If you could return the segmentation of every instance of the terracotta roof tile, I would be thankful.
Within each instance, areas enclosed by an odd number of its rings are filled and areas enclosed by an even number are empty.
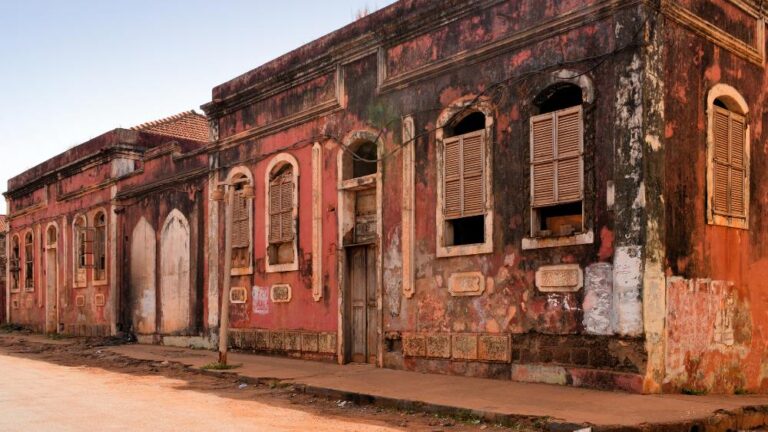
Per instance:
[[[134,130],[148,132],[174,137],[207,142],[209,139],[209,134],[208,123],[206,117],[192,110],[165,118],[141,124],[130,129]]]

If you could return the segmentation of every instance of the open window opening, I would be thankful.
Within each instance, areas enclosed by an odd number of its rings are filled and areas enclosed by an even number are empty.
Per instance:
[[[86,221],[83,216],[79,216],[75,220],[73,227],[74,247],[74,282],[75,286],[83,287],[86,283],[86,269],[88,265],[89,255],[92,252],[90,246],[92,243],[89,238]]]
[[[99,211],[94,218],[94,241],[93,245],[94,257],[94,280],[98,281],[102,281],[106,280],[106,217],[104,211]]]
[[[11,246],[11,254],[9,266],[11,279],[10,284],[10,289],[13,291],[18,291],[20,287],[19,283],[20,279],[20,242],[18,236],[13,236]]]
[[[450,123],[444,130],[446,134],[443,144],[443,211],[445,228],[444,240],[445,246],[458,246],[486,243],[485,220],[487,211],[486,204],[485,133],[486,118],[482,112],[472,111]]]
[[[356,146],[352,160],[352,178],[358,178],[378,173],[377,172],[377,147],[375,143],[369,141],[365,141]]]
[[[25,259],[24,274],[25,281],[24,285],[26,290],[30,291],[34,290],[34,247],[33,236],[31,232],[29,232],[25,235],[24,246],[24,255]]]
[[[583,180],[583,129],[582,92],[580,87],[572,84],[558,84],[543,91],[534,101],[539,113],[531,118],[531,169],[532,237],[570,236],[584,231]]]

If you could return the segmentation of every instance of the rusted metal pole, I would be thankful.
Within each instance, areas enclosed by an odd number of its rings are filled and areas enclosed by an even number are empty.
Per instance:
[[[232,250],[231,246],[232,240],[232,228],[234,192],[234,188],[230,185],[226,185],[226,194],[225,201],[226,205],[225,216],[225,244],[224,263],[223,286],[221,297],[221,306],[219,336],[219,364],[227,365],[228,334],[229,330],[229,298],[231,282],[231,266]]]

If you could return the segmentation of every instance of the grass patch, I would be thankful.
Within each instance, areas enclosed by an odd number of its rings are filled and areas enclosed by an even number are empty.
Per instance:
[[[689,395],[699,396],[706,395],[708,391],[704,390],[700,390],[691,388],[682,388],[681,391],[682,394]]]
[[[4,324],[0,324],[0,331],[10,333],[10,332],[21,331],[25,330],[25,328],[24,327],[17,324],[9,323],[2,323]]]
[[[236,368],[242,366],[240,365],[224,364],[217,362],[211,362],[201,367],[201,369],[206,370],[228,370]]]
[[[50,333],[46,334],[46,336],[47,339],[56,340],[61,340],[66,339],[66,336],[63,335],[58,333]]]

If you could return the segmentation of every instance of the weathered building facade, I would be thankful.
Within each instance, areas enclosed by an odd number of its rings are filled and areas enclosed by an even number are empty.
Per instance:
[[[230,302],[230,342],[235,348],[337,362],[364,362],[392,368],[646,392],[691,390],[719,392],[768,391],[768,296],[764,165],[768,160],[762,123],[766,90],[764,12],[754,0],[661,1],[567,0],[403,1],[396,3],[213,89],[212,101],[204,106],[213,139],[209,144],[160,143],[141,152],[142,168],[121,179],[99,203],[110,203],[113,232],[113,311],[103,319],[150,342],[203,344],[216,338],[221,300]],[[8,254],[23,263],[24,236],[36,205],[34,175],[9,182],[12,244]],[[42,311],[11,310],[11,320],[39,323]],[[231,269],[225,274],[225,230],[232,230]],[[233,195],[231,215],[220,198]],[[231,278],[231,292],[222,294],[225,278]]]
[[[125,265],[135,254],[141,254],[143,261],[155,256],[153,247],[158,244],[162,254],[180,262],[194,262],[189,245],[186,250],[164,245],[163,236],[177,220],[196,216],[188,202],[195,200],[195,175],[204,179],[200,187],[205,187],[206,156],[194,158],[205,149],[207,135],[206,120],[199,114],[186,113],[143,126],[132,129],[116,129],[75,147],[9,180],[6,195],[9,207],[8,257],[8,320],[45,333],[57,332],[76,335],[99,336],[111,335],[118,331],[133,331],[140,334],[147,329],[142,320],[122,319],[121,314],[132,310],[131,279]],[[175,282],[170,293],[146,295],[139,301],[143,307],[161,309],[177,323],[172,328],[158,327],[151,334],[169,334],[195,331],[191,309],[188,318],[179,319],[176,310],[161,301],[189,295],[197,279],[188,279],[189,287]],[[143,238],[142,250],[132,255],[123,239],[134,230],[126,228],[137,208],[146,208],[150,201],[152,210],[143,211],[143,222],[152,224],[165,221]],[[162,286],[168,279],[159,274],[156,280],[142,279],[141,287]],[[185,225],[187,236],[198,233]],[[155,262],[145,262],[151,270],[156,268]],[[172,127],[181,125],[181,130],[173,131]]]

